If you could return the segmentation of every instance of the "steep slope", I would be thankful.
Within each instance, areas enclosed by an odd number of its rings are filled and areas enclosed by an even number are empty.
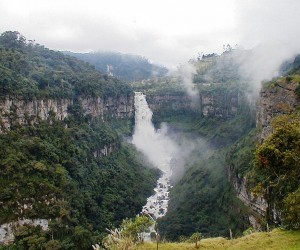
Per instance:
[[[49,50],[43,46],[27,40],[17,32],[4,32],[0,38],[0,58],[1,66],[0,70],[1,82],[1,97],[14,96],[14,97],[21,96],[27,99],[31,99],[35,97],[42,98],[66,98],[81,95],[92,97],[110,97],[131,92],[130,88],[115,78],[110,78],[106,75],[102,74],[94,69],[90,64],[82,62],[71,56],[66,56],[62,53]]]
[[[246,100],[247,83],[239,78],[237,65],[233,64],[231,55],[227,52],[220,56],[215,55],[206,57],[202,60],[189,62],[198,70],[194,76],[193,87],[199,91],[199,101],[193,103],[193,98],[187,95],[181,82],[185,80],[181,77],[168,79],[164,78],[154,81],[145,81],[139,85],[134,83],[133,87],[143,91],[148,95],[147,99],[154,113],[153,118],[157,128],[163,122],[167,122],[171,136],[175,137],[182,146],[182,152],[173,163],[173,188],[170,194],[170,205],[166,216],[158,221],[159,229],[162,236],[170,240],[176,240],[189,236],[198,231],[207,236],[229,236],[229,229],[236,235],[240,235],[249,225],[247,208],[236,198],[233,186],[229,183],[226,171],[226,158],[227,152],[233,144],[255,127],[255,114],[254,109]],[[188,148],[193,148],[190,153]]]
[[[162,234],[169,239],[174,240],[178,240],[180,236],[185,237],[189,237],[195,232],[200,232],[207,237],[216,236],[229,236],[230,228],[234,235],[239,235],[249,226],[249,222],[247,218],[247,209],[235,196],[235,192],[228,180],[226,172],[226,156],[229,149],[238,139],[249,131],[254,125],[250,111],[243,111],[240,110],[236,116],[227,120],[220,118],[199,118],[184,125],[183,130],[192,130],[194,134],[194,139],[200,136],[205,140],[205,144],[202,148],[196,149],[196,156],[192,155],[190,160],[192,164],[188,166],[186,171],[180,180],[174,184],[174,188],[171,190],[169,211],[166,216],[159,223],[160,229]],[[176,123],[177,130],[181,126],[178,120]]]
[[[198,133],[205,138],[216,151],[192,165],[172,190],[169,214],[159,222],[162,232],[167,238],[175,240],[181,235],[188,236],[197,231],[209,235],[229,235],[229,228],[236,234],[240,234],[250,221],[252,226],[258,229],[266,229],[271,225],[280,225],[292,228],[299,228],[299,181],[300,177],[299,162],[299,108],[299,56],[291,63],[285,64],[285,75],[269,82],[265,82],[261,90],[259,102],[257,106],[256,129],[254,127],[252,111],[244,113],[248,107],[241,102],[243,94],[247,89],[246,81],[238,78],[238,72],[235,65],[231,63],[230,53],[226,53],[220,56],[210,55],[201,60],[192,62],[198,67],[198,73],[193,77],[201,97],[209,93],[215,100],[210,103],[210,113],[205,118],[202,103],[202,118],[186,119],[186,116],[167,120],[173,122],[177,130],[181,128],[191,130]],[[226,116],[222,110],[230,108],[230,98],[226,97],[227,93],[235,93],[239,97],[236,112],[233,116]],[[233,199],[234,194],[249,208],[243,211],[243,206]],[[226,176],[225,168],[231,184],[225,181]],[[235,223],[238,217],[239,223]],[[164,120],[163,117],[157,120]]]
[[[229,171],[230,177],[234,185],[241,200],[251,208],[253,217],[252,223],[255,227],[264,228],[272,224],[295,228],[299,228],[299,184],[300,172],[298,156],[299,152],[299,131],[300,127],[299,120],[299,86],[300,82],[299,69],[299,56],[295,58],[294,63],[290,63],[287,67],[285,75],[264,84],[261,91],[257,111],[257,130],[253,131],[233,148],[228,158]],[[245,160],[240,161],[241,157]]]
[[[130,133],[132,127],[133,105],[130,87],[116,79],[102,74],[95,70],[90,65],[58,52],[51,51],[41,46],[28,41],[17,32],[5,32],[0,37],[0,83],[1,95],[0,108],[1,112],[0,157],[0,241],[6,243],[14,240],[13,244],[16,249],[43,248],[50,249],[90,249],[92,243],[96,243],[107,227],[117,225],[126,217],[133,217],[138,213],[155,185],[158,174],[154,169],[146,168],[132,147],[123,143],[121,137],[123,132]]]

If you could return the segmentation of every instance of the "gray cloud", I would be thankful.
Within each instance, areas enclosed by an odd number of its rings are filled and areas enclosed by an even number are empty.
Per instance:
[[[262,61],[267,58],[272,58],[274,65],[260,71],[269,72],[264,76],[254,77],[258,79],[272,76],[272,71],[276,70],[280,61],[292,56],[299,51],[300,17],[298,13],[300,0],[211,0],[203,1],[193,0],[186,2],[175,0],[164,0],[140,1],[134,0],[122,1],[118,0],[104,1],[88,0],[84,1],[70,0],[51,1],[43,0],[38,1],[32,0],[11,0],[9,1],[0,1],[0,32],[7,30],[17,30],[30,39],[34,39],[39,43],[52,49],[82,52],[101,50],[110,50],[143,55],[155,62],[175,67],[180,63],[184,63],[200,52],[209,53],[215,52],[220,53],[224,44],[238,44],[247,48],[259,46],[261,52],[252,56],[256,58],[262,54]],[[257,72],[255,68],[250,67],[250,71]],[[263,68],[257,65],[258,70]]]
[[[131,0],[125,2],[116,0],[108,1],[97,1],[91,0],[81,1],[59,0],[61,1],[29,0],[25,2],[20,0],[12,0],[2,3],[0,11],[0,32],[7,30],[17,30],[29,39],[33,39],[51,49],[68,50],[79,52],[102,50],[110,50],[143,55],[155,62],[172,66],[185,62],[200,51],[211,50],[222,47],[220,40],[230,40],[227,32],[219,34],[220,30],[230,30],[232,25],[223,26],[224,21],[232,23],[229,16],[230,10],[222,12],[224,1],[214,0],[199,2],[195,0],[190,1],[188,5],[181,1],[171,1],[167,0],[162,2],[157,0],[143,2]],[[234,0],[227,0],[228,4]]]
[[[296,0],[250,0],[245,1],[237,1],[237,31],[240,37],[240,44],[247,48],[251,48],[251,52],[247,53],[245,57],[238,57],[241,64],[241,73],[252,80],[254,95],[256,96],[260,88],[260,82],[271,78],[277,76],[280,66],[284,61],[292,58],[300,52],[300,17],[299,13],[300,7],[300,1]]]

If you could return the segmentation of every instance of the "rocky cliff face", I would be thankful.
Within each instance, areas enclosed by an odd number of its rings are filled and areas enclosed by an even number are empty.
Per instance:
[[[177,110],[184,109],[192,109],[192,101],[190,97],[185,95],[147,95],[146,98],[147,98],[147,102],[150,108],[153,112],[163,109]]]
[[[62,120],[69,116],[68,108],[76,101],[72,99],[38,99],[30,101],[26,101],[22,99],[15,99],[8,97],[0,101],[0,132],[10,129],[13,125],[33,124],[36,123],[40,120],[47,120],[53,114],[58,120]],[[94,117],[100,117],[103,119],[110,117],[122,118],[131,117],[134,115],[134,110],[133,95],[128,96],[122,96],[115,98],[110,97],[106,99],[99,98],[78,98],[78,102],[81,106],[85,114]]]
[[[237,112],[239,104],[239,98],[238,94],[234,94],[228,97],[222,96],[215,96],[207,94],[201,94],[201,109],[203,116],[211,116],[222,117],[226,118],[233,117]]]
[[[25,225],[41,226],[42,229],[46,231],[47,229],[48,231],[48,224],[49,224],[48,220],[42,219],[36,219],[32,220],[28,219],[19,219],[19,220],[15,222],[7,223],[0,225],[0,243],[4,244],[8,244],[14,241],[14,229],[20,226]]]
[[[278,84],[274,86],[270,86],[262,89],[260,93],[260,97],[257,108],[257,127],[262,128],[261,137],[262,140],[268,137],[272,133],[272,129],[271,122],[274,117],[281,115],[288,114],[294,111],[300,104],[300,100],[296,97],[295,93],[295,89],[298,84],[288,83],[290,84]]]
[[[156,112],[160,110],[190,110],[199,111],[204,117],[211,116],[221,117],[228,118],[234,116],[237,112],[239,104],[239,97],[237,94],[231,96],[227,98],[220,96],[219,97],[208,94],[201,93],[198,100],[195,100],[190,97],[186,95],[161,95],[147,96],[147,101],[152,111]]]
[[[250,223],[255,229],[260,230],[261,228],[261,224],[260,219],[265,217],[267,215],[269,206],[267,200],[262,196],[255,195],[254,193],[249,190],[247,183],[247,179],[246,177],[242,177],[237,173],[235,171],[231,166],[228,172],[229,174],[229,179],[230,181],[233,185],[236,191],[237,196],[246,206],[250,208],[250,212],[248,216],[249,221]]]
[[[292,113],[300,105],[300,101],[295,94],[295,89],[298,84],[290,83],[275,83],[264,87],[261,91],[257,106],[257,110],[256,123],[257,127],[261,129],[261,134],[257,137],[262,141],[268,137],[273,132],[272,123],[271,125],[272,119],[278,116]],[[237,193],[237,197],[246,205],[250,208],[251,211],[249,216],[249,220],[253,227],[259,229],[261,228],[260,219],[268,216],[272,216],[274,224],[280,221],[280,213],[273,204],[269,204],[268,201],[261,196],[254,195],[249,189],[247,182],[247,178],[239,175],[233,168],[229,167],[229,178]]]
[[[105,156],[109,156],[110,155],[114,152],[119,149],[119,145],[116,143],[111,143],[109,144],[104,146],[103,148],[95,150],[93,153],[93,156],[96,158]]]
[[[75,104],[79,104],[85,114],[94,117],[99,117],[104,120],[109,117],[113,117],[121,119],[132,117],[134,114],[134,104],[133,95],[128,96],[121,96],[117,98],[112,98],[110,97],[106,99],[98,98],[78,98],[77,100],[69,99],[38,99],[30,101],[26,101],[22,99],[17,99],[8,97],[0,101],[0,132],[4,132],[10,130],[14,125],[35,124],[42,120],[47,120],[54,116],[59,120],[63,120],[70,115],[69,110],[70,107]],[[44,219],[39,219],[31,220],[24,218],[19,218],[21,219],[0,225],[0,244],[2,243],[6,244],[14,240],[14,229],[21,225],[28,224],[36,226],[39,225],[46,231],[48,227],[48,220]],[[119,143],[111,143],[93,152],[94,157],[101,157],[110,155],[119,148]],[[29,203],[20,207],[20,210],[27,209],[31,209],[32,205]]]

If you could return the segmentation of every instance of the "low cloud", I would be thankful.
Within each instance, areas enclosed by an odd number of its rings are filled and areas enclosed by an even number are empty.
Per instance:
[[[245,1],[236,1],[237,25],[237,31],[240,37],[240,46],[250,50],[242,56],[240,54],[237,58],[240,65],[241,75],[251,80],[254,96],[257,96],[260,89],[262,80],[268,80],[279,75],[279,70],[282,63],[293,58],[300,53],[300,17],[299,13],[300,5],[300,1],[296,0],[250,0]]]
[[[234,23],[232,19],[232,0],[223,1],[217,0],[204,1],[192,0],[187,3],[179,1],[161,1],[157,0],[147,1],[129,0],[124,2],[116,0],[100,2],[95,0],[80,1],[76,0],[44,1],[27,0],[26,2],[19,0],[11,0],[0,2],[0,33],[9,30],[17,30],[29,39],[33,39],[51,49],[62,50],[70,50],[76,52],[83,52],[103,50],[114,51],[125,53],[139,54],[148,58],[155,63],[163,64],[169,67],[175,67],[180,63],[184,63],[194,55],[201,51],[210,50],[221,48],[223,41],[231,42]]]

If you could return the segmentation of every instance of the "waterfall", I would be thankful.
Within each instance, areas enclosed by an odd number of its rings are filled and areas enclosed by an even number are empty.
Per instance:
[[[171,161],[178,149],[177,145],[168,137],[166,128],[162,128],[158,130],[155,129],[152,123],[152,112],[149,107],[144,94],[140,92],[135,92],[135,129],[132,141],[135,146],[139,150],[158,168],[162,171],[162,176],[158,179],[156,188],[154,190],[155,194],[149,197],[145,206],[143,206],[142,212],[151,216],[154,220],[165,215],[167,211],[169,196],[170,183],[169,181],[172,173],[171,168]]]

